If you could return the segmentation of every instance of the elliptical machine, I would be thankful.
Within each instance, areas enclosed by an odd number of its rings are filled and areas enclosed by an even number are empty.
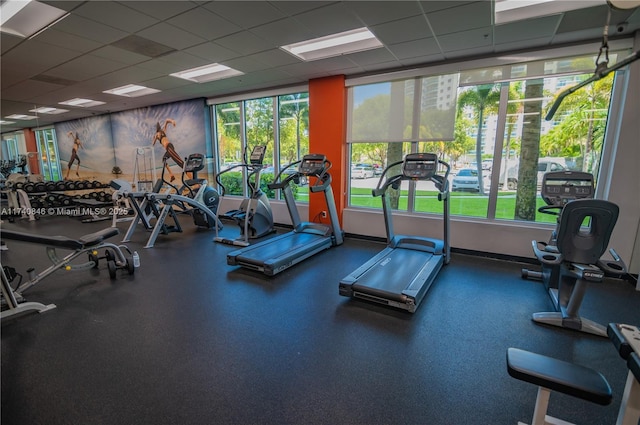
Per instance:
[[[626,274],[626,267],[613,248],[608,250],[613,260],[603,260],[601,257],[606,250],[620,210],[617,205],[609,201],[593,199],[594,190],[593,177],[590,173],[570,171],[545,173],[543,180],[541,194],[547,205],[539,208],[539,212],[558,215],[558,223],[548,243],[532,241],[533,252],[542,265],[542,270],[538,272],[522,269],[522,277],[542,281],[552,301],[555,311],[534,313],[532,317],[533,321],[607,337],[606,328],[598,323],[580,316],[579,310],[586,292],[588,282],[601,282],[606,275],[619,277]]]
[[[244,162],[229,168],[219,173],[216,177],[216,181],[221,189],[221,193],[224,197],[225,188],[221,180],[221,175],[238,168],[247,168],[246,183],[249,190],[249,197],[244,199],[241,203],[239,209],[229,211],[219,217],[233,220],[240,228],[240,236],[234,240],[222,237],[217,234],[214,241],[226,244],[245,247],[249,245],[249,239],[257,239],[271,233],[275,232],[272,210],[267,195],[260,189],[261,172],[263,168],[263,162],[267,147],[263,145],[256,145],[247,159],[247,146],[244,155]]]
[[[166,168],[163,165],[161,183],[165,183],[174,189],[178,195],[186,196],[205,206],[216,216],[219,205],[220,195],[214,188],[209,187],[206,179],[198,177],[198,172],[204,168],[204,155],[200,153],[192,153],[185,160],[182,172],[182,186],[178,188],[164,179],[164,172]],[[218,227],[216,222],[212,220],[205,212],[198,208],[184,209],[192,215],[195,226],[209,228]],[[191,174],[191,178],[186,179],[187,172]],[[160,188],[158,190],[154,192],[159,192]]]

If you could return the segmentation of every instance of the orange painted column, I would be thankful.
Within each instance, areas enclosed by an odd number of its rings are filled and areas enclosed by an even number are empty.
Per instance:
[[[30,129],[24,129],[23,132],[27,152],[38,152],[38,148],[34,130]],[[39,161],[38,156],[28,157],[28,168],[31,174],[40,174]]]
[[[309,80],[309,147],[310,153],[324,154],[332,162],[332,167],[329,172],[332,178],[332,188],[341,225],[342,225],[342,212],[346,205],[346,184],[345,180],[346,160],[346,128],[347,90],[345,86],[345,77],[342,75]],[[328,223],[328,218],[321,218],[321,212],[326,209],[324,197],[321,193],[311,194],[309,201],[309,220]]]

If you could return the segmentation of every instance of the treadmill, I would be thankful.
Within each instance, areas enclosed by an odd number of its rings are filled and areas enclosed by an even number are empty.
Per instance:
[[[323,154],[307,154],[302,159],[288,165],[279,172],[272,183],[267,186],[271,189],[282,189],[293,226],[292,231],[244,248],[230,252],[227,256],[227,264],[234,265],[261,272],[268,276],[273,276],[306,259],[320,252],[343,243],[343,233],[340,227],[335,201],[331,187],[331,175],[327,172],[331,167],[331,163]],[[329,225],[321,223],[302,222],[297,209],[291,184],[299,185],[308,181],[309,177],[315,177],[316,182],[308,187],[311,193],[323,192],[330,221]]]
[[[406,310],[414,313],[435,279],[442,266],[448,264],[450,259],[449,230],[449,187],[448,178],[451,167],[446,162],[439,160],[436,154],[428,153],[415,153],[406,155],[405,159],[389,165],[382,174],[376,188],[372,190],[373,196],[381,196],[388,244],[386,248],[339,282],[339,295],[366,300]],[[433,181],[438,191],[438,200],[443,202],[443,240],[417,236],[394,235],[390,200],[386,193],[389,188],[398,189],[404,180],[415,181]],[[391,168],[402,164],[400,174],[387,177]],[[444,174],[437,172],[440,165],[445,169]]]

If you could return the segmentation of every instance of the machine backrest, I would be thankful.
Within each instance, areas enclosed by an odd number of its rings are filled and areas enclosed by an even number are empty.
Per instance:
[[[562,211],[559,223],[557,237],[557,250],[562,254],[565,261],[584,264],[595,264],[606,250],[619,214],[619,207],[610,201],[591,199],[578,199],[567,204]],[[584,219],[589,219],[589,227],[583,227]]]

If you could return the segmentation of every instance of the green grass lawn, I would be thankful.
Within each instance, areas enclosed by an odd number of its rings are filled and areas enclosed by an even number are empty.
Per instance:
[[[487,217],[488,197],[476,193],[456,192],[451,194],[450,205],[450,213],[453,215],[471,217]],[[442,213],[442,203],[437,200],[437,191],[417,191],[415,211],[419,212]],[[496,219],[502,219],[513,220],[516,200],[514,192],[499,192],[496,210]],[[371,196],[371,189],[361,188],[352,188],[350,204],[358,207],[381,208],[382,204],[381,198]],[[536,212],[536,222],[556,223],[555,216]],[[402,190],[399,209],[407,210],[407,191]],[[538,197],[536,209],[546,203]]]

